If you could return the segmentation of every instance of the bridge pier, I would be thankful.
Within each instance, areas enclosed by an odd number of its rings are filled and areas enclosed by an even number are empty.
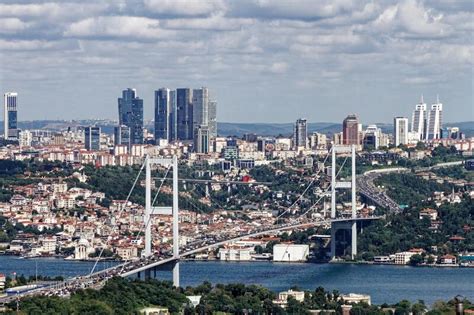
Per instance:
[[[173,284],[175,287],[179,287],[180,285],[179,267],[179,261],[176,261],[173,267],[173,271],[172,269],[173,275]]]
[[[351,259],[355,259],[357,255],[357,221],[348,219],[348,221],[336,222],[331,222],[331,260],[335,259],[337,256],[336,248],[337,250],[337,242],[336,235],[338,231],[343,230],[347,230],[351,231]]]

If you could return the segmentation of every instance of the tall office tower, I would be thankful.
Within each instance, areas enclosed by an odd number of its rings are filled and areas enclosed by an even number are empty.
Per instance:
[[[86,127],[84,130],[85,140],[85,148],[90,151],[99,151],[100,149],[101,135],[101,127],[91,126],[90,127]]]
[[[170,119],[170,124],[169,122],[170,128],[170,141],[176,141],[177,139],[177,110],[176,95],[176,91],[172,90],[174,91],[170,91]]]
[[[426,123],[427,117],[426,108],[427,110],[426,104],[423,99],[423,95],[422,94],[421,99],[419,104],[416,104],[415,109],[413,113],[412,120],[411,132],[413,133],[417,133],[420,140],[424,139],[426,134]]]
[[[128,89],[122,91],[122,98],[118,98],[119,120],[119,125],[124,125],[130,127],[130,140],[131,144],[143,144],[143,100],[138,97],[135,89]]]
[[[122,125],[123,126],[118,126],[114,128],[114,144],[117,145],[126,145],[130,150],[131,146],[131,134],[130,129],[128,126]]]
[[[193,95],[192,90],[188,88],[178,88],[176,91],[176,105],[177,137],[178,140],[193,140],[193,105],[192,101]]]
[[[193,89],[193,96],[192,100],[193,106],[193,128],[194,132],[199,126],[209,126],[209,92],[207,88],[204,87],[200,89]]]
[[[15,92],[8,92],[4,94],[4,139],[8,139],[15,140],[18,138],[17,119],[17,100],[18,94]]]
[[[294,137],[293,135],[294,147],[296,149],[302,147],[306,148],[307,144],[307,120],[305,119],[301,119],[301,118],[296,121],[294,129]]]
[[[379,128],[375,125],[369,125],[366,130],[364,136],[363,142],[364,146],[364,148],[378,149],[380,144],[381,132],[380,128]]]
[[[359,135],[359,124],[357,116],[355,114],[351,114],[346,117],[343,122],[343,144],[346,145],[358,145],[360,144]]]
[[[194,149],[196,153],[201,153],[205,154],[209,153],[210,135],[209,127],[207,125],[205,126],[199,126],[195,129],[194,140]]]
[[[170,127],[171,119],[171,111],[170,90],[166,88],[161,88],[155,92],[155,130],[154,134],[156,143],[159,143],[159,140],[164,140],[171,141],[171,125]]]
[[[439,97],[437,97],[437,102],[431,105],[431,109],[429,112],[426,127],[427,125],[426,139],[425,137],[426,140],[441,139],[442,117],[442,110],[443,104],[439,102]]]
[[[394,120],[394,144],[395,146],[399,146],[400,144],[404,145],[408,144],[408,118],[402,117],[395,117]]]
[[[217,101],[213,100],[209,101],[209,108],[208,112],[209,118],[208,117],[209,123],[209,127],[210,137],[212,138],[216,138],[217,136]]]

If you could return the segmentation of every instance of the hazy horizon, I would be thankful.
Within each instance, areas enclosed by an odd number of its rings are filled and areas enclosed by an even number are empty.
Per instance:
[[[443,121],[457,122],[474,120],[473,58],[474,54],[472,17],[474,9],[471,1],[418,0],[386,1],[325,0],[277,1],[247,0],[236,2],[225,0],[192,1],[150,0],[113,1],[71,0],[66,1],[0,0],[0,91],[18,91],[19,120],[118,118],[117,99],[126,87],[136,87],[140,97],[144,99],[145,119],[151,119],[154,105],[153,91],[163,86],[170,88],[207,86],[218,103],[217,121],[235,123],[288,123],[305,116],[310,122],[340,122],[348,114],[356,112],[363,123],[391,122],[394,116],[410,117],[422,93],[428,105],[436,101],[437,93],[443,105]]]

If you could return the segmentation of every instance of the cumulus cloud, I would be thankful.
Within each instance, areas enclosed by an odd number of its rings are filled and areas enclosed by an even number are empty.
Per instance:
[[[389,93],[407,94],[407,89],[438,89],[441,84],[457,95],[466,95],[457,103],[472,104],[472,77],[474,46],[472,34],[474,30],[472,1],[429,0],[317,0],[205,0],[201,1],[187,0],[46,0],[11,0],[0,5],[0,83],[7,88],[30,91],[31,104],[48,103],[48,98],[34,97],[35,91],[44,91],[53,86],[88,86],[95,91],[97,84],[102,85],[95,98],[105,104],[116,98],[116,91],[130,84],[151,93],[143,97],[149,101],[156,86],[209,86],[216,91],[223,90],[218,102],[227,110],[219,110],[220,119],[243,119],[238,113],[252,110],[251,104],[254,100],[263,106],[282,106],[281,117],[286,121],[294,112],[286,110],[287,96],[273,97],[283,89],[297,89],[301,99],[316,99],[343,107],[347,105],[331,90],[365,93],[370,96],[390,87]],[[73,102],[64,91],[61,101],[65,103]],[[109,109],[102,114],[114,118],[113,110]],[[245,97],[253,92],[251,101]],[[28,100],[28,94],[21,98]],[[98,109],[91,106],[90,111]]]

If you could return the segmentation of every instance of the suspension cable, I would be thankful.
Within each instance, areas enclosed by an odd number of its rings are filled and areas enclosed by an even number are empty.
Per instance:
[[[125,201],[125,205],[119,212],[117,217],[120,218],[122,213],[125,209],[128,202],[142,172],[147,162],[147,157],[146,157],[138,173],[130,190]],[[99,260],[100,260],[105,249],[105,246],[103,246],[93,266],[89,275],[90,276],[94,272]],[[112,231],[111,235],[115,232],[115,229],[117,225],[118,224],[115,220],[112,226]],[[111,236],[107,239],[106,246],[111,239]]]

